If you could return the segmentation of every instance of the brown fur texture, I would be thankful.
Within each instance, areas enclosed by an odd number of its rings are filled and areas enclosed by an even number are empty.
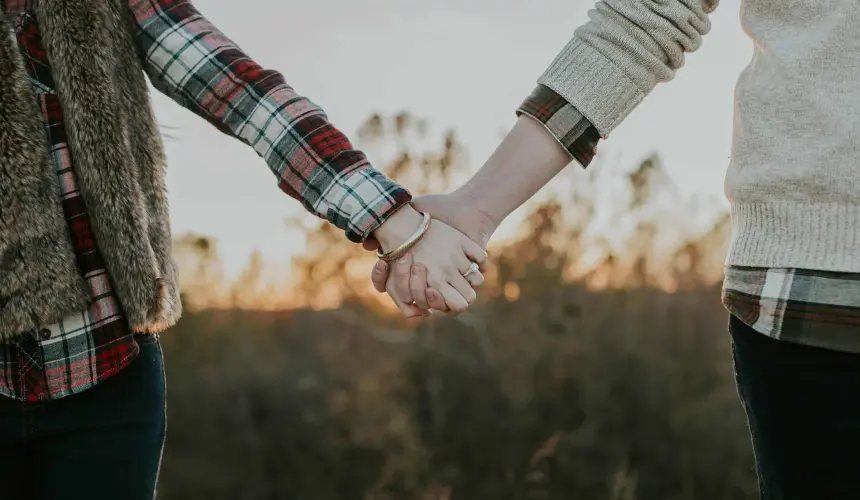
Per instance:
[[[96,239],[124,314],[135,332],[156,332],[172,326],[181,314],[176,267],[173,260],[165,176],[164,154],[141,65],[129,30],[127,6],[119,0],[39,0],[35,13],[64,113],[70,151],[81,192],[86,203]],[[78,271],[57,192],[55,167],[48,152],[45,135],[24,68],[14,42],[0,33],[0,177],[0,316],[0,337],[12,338],[27,330],[55,322],[66,315],[85,308],[90,295]],[[2,21],[0,32],[10,28]]]

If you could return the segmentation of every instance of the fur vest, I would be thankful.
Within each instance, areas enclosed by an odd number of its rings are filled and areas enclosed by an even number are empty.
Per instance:
[[[123,0],[39,0],[35,13],[64,114],[71,157],[81,191],[91,217],[94,234],[120,305],[134,332],[158,332],[174,324],[181,314],[176,269],[172,257],[163,147],[149,99],[148,90]],[[89,290],[77,267],[58,192],[56,168],[47,145],[46,133],[24,65],[4,16],[0,15],[0,214],[0,337],[10,339],[86,308],[91,300]]]

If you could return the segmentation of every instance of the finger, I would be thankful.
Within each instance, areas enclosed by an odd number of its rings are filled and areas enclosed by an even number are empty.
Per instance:
[[[362,246],[365,250],[370,251],[377,251],[380,247],[378,242],[373,236],[369,236],[363,243],[362,241]]]
[[[463,242],[462,249],[466,254],[470,261],[477,263],[481,272],[486,272],[489,264],[487,252],[479,245],[471,240]]]
[[[371,280],[375,290],[380,293],[386,292],[386,285],[389,274],[389,267],[388,263],[382,260],[378,260],[372,269]]]
[[[468,274],[465,278],[469,283],[473,289],[479,287],[483,284],[485,280],[483,275],[480,271],[476,271]]]
[[[406,318],[411,318],[425,316],[427,312],[419,308],[411,302],[411,297],[407,303],[398,292],[394,288],[395,276],[393,272],[389,277],[387,290],[390,297],[401,313]]]
[[[431,309],[437,310],[441,312],[448,312],[449,309],[441,293],[437,290],[433,288],[428,288],[426,291],[426,297],[429,305]]]
[[[411,253],[407,253],[401,257],[394,263],[392,277],[392,282],[389,288],[399,300],[405,304],[413,304],[414,300],[410,288],[410,279],[413,262],[413,258]]]
[[[462,297],[468,304],[472,304],[477,299],[477,295],[474,289],[467,279],[459,274],[455,276],[449,276],[448,282]]]
[[[449,310],[450,315],[455,316],[465,311],[468,307],[468,303],[461,293],[448,283],[443,283],[434,286],[441,294]],[[466,287],[471,291],[471,287]]]
[[[393,295],[389,294],[393,301],[400,311],[402,315],[406,318],[422,317],[427,315],[425,311],[419,308],[414,304],[407,304],[403,302]]]
[[[424,310],[430,309],[430,307],[426,293],[428,287],[427,282],[427,269],[423,264],[417,263],[412,266],[411,272],[412,274],[409,283],[412,298],[416,306]]]

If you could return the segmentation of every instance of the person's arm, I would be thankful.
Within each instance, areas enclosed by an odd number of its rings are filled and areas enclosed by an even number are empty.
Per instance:
[[[145,69],[154,87],[186,108],[205,119],[222,132],[251,146],[265,161],[275,175],[282,190],[302,203],[307,210],[341,228],[352,242],[364,241],[372,232],[384,245],[395,246],[408,237],[420,223],[420,215],[411,210],[399,211],[411,198],[408,191],[371,167],[364,153],[354,148],[347,137],[330,122],[322,109],[293,89],[279,72],[262,68],[196,10],[189,0],[127,0],[136,32],[135,38]],[[387,227],[377,231],[384,221],[396,213]]]
[[[480,245],[485,247],[494,231],[510,211],[530,197],[573,159],[584,168],[590,164],[596,153],[599,137],[596,128],[569,103],[547,87],[538,85],[517,110],[519,120],[514,128],[487,162],[482,170],[495,172],[489,175],[513,176],[509,183],[518,185],[522,190],[511,199],[505,199],[492,191],[494,182],[481,182],[480,172],[468,183],[456,192],[448,195],[434,195],[415,198],[415,207],[457,228]],[[445,303],[440,294],[426,287],[426,268],[406,262],[398,262],[392,266],[380,261],[373,270],[372,281],[377,291],[385,293],[391,271],[391,286],[398,294],[414,301],[420,309],[446,310]],[[469,210],[470,196],[477,196],[485,201]],[[482,189],[489,189],[490,193],[482,193]]]
[[[512,212],[531,198],[566,166],[571,162],[571,155],[541,123],[527,116],[520,116],[513,128],[479,171],[469,181],[451,195],[472,209],[483,215],[496,227]]]
[[[607,137],[652,90],[659,83],[671,80],[684,63],[686,54],[699,50],[703,38],[711,29],[709,15],[717,6],[719,0],[604,0],[596,3],[595,8],[589,12],[590,21],[575,30],[573,37],[539,78],[537,83],[548,87],[573,106],[594,125],[602,137]]]
[[[517,111],[518,121],[486,163],[465,185],[452,194],[415,199],[414,205],[447,222],[483,245],[502,220],[536,193],[573,159],[585,166],[591,161],[599,138],[605,138],[644,98],[660,82],[669,81],[683,64],[685,55],[699,48],[704,35],[711,29],[708,14],[716,8],[719,0],[605,0],[598,3],[590,13],[590,21],[576,30],[573,37],[538,80],[538,86]],[[415,265],[410,286],[409,270],[395,268],[396,277],[388,288],[411,289],[413,298],[420,307],[443,308],[432,289],[423,294],[424,270]],[[375,286],[380,291],[385,289],[389,266],[378,265],[371,278]]]
[[[196,10],[189,0],[127,0],[136,38],[145,70],[156,88],[180,104],[208,121],[220,131],[249,145],[264,159],[276,176],[281,189],[301,202],[307,210],[343,229],[350,240],[360,242],[372,236],[386,251],[397,247],[411,237],[421,224],[422,216],[408,204],[411,197],[408,191],[371,167],[364,153],[355,149],[345,135],[331,124],[322,110],[290,87],[280,73],[262,68]],[[436,223],[411,250],[407,258],[427,268],[427,281],[440,292],[446,305],[455,311],[462,311],[475,299],[474,292],[462,275],[472,260],[484,265],[486,254],[465,236],[442,223]],[[423,314],[414,304],[395,293],[392,298],[406,317]]]
[[[703,37],[710,29],[709,13],[717,6],[718,0],[603,0],[589,13],[590,21],[576,30],[572,39],[538,80],[538,87],[518,111],[520,119],[481,170],[458,191],[472,208],[485,214],[498,223],[531,197],[574,158],[582,162],[582,156],[589,152],[580,150],[576,139],[587,133],[606,138],[658,83],[671,80],[676,70],[683,66],[685,54],[699,49]],[[581,118],[595,128],[588,131]]]

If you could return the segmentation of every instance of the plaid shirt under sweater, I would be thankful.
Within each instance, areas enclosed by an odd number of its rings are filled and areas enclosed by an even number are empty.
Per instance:
[[[370,167],[364,154],[354,149],[346,137],[329,122],[320,108],[295,92],[279,73],[261,68],[202,16],[187,0],[128,0],[128,8],[137,25],[136,43],[152,85],[179,103],[210,122],[221,131],[248,144],[267,162],[283,191],[302,202],[308,210],[342,228],[350,240],[361,241],[389,215],[410,199],[408,192]],[[122,370],[136,357],[139,348],[124,319],[91,229],[85,201],[78,189],[63,122],[63,111],[56,95],[49,66],[29,0],[0,0],[1,12],[10,19],[16,33],[0,35],[15,37],[33,82],[34,95],[42,111],[47,137],[56,163],[59,190],[78,265],[91,290],[92,302],[90,308],[29,334],[22,341],[0,344],[0,394],[24,401],[56,399],[86,390]]]
[[[770,337],[806,345],[840,351],[860,353],[860,274],[793,269],[775,269],[726,266],[722,296],[723,304],[729,312],[757,331]],[[518,115],[528,115],[540,122],[583,167],[587,167],[593,158],[599,138],[598,131],[571,104],[547,87],[539,85],[517,110]]]

